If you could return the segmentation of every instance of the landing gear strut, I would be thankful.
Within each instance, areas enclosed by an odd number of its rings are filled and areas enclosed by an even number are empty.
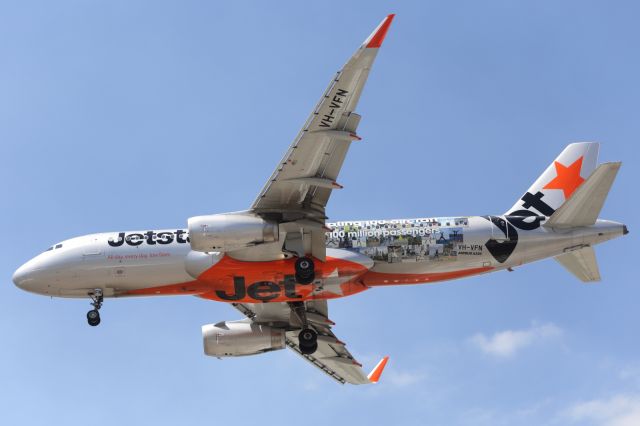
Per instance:
[[[289,305],[302,324],[302,329],[298,336],[300,350],[302,354],[309,355],[314,353],[318,349],[317,337],[317,333],[309,327],[306,315],[306,308],[304,302],[290,302]]]
[[[91,293],[89,293],[89,297],[90,297],[92,301],[91,305],[95,308],[87,312],[87,321],[90,326],[96,326],[100,324],[100,318],[99,309],[101,308],[103,301],[103,294],[102,289],[96,289]]]
[[[312,259],[308,257],[301,257],[296,260],[295,265],[295,278],[297,283],[304,284],[309,284],[313,282],[315,278],[315,267],[314,263]]]

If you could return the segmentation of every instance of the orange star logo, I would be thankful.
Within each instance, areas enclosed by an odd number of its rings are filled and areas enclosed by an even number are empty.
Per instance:
[[[585,180],[580,176],[581,166],[582,168],[583,155],[568,167],[556,161],[554,163],[556,170],[557,176],[542,188],[545,189],[558,189],[563,191],[565,199],[568,199],[572,194]]]

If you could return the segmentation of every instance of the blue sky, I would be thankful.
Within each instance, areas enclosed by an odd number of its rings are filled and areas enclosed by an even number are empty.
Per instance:
[[[282,422],[423,425],[640,425],[640,310],[634,251],[638,221],[640,73],[638,7],[635,2],[576,1],[342,2],[79,1],[0,2],[0,189],[4,247],[0,268],[0,424],[55,424],[278,424]],[[340,180],[346,188],[333,196],[328,211],[332,220],[499,213],[505,211],[568,143],[587,140],[601,141],[601,161],[623,160],[623,166],[601,216],[627,223],[632,234],[596,248],[604,281],[597,285],[583,286],[551,259],[507,272],[433,285],[375,289],[329,305],[336,332],[368,369],[385,353],[392,357],[380,385],[365,387],[338,386],[286,350],[256,357],[219,361],[202,355],[200,325],[239,317],[231,307],[190,297],[108,300],[102,311],[103,322],[96,330],[85,325],[86,300],[48,299],[17,290],[9,277],[19,265],[56,241],[92,232],[184,226],[189,216],[247,208],[335,72],[376,25],[390,11],[397,14],[360,103],[362,141],[351,149]]]

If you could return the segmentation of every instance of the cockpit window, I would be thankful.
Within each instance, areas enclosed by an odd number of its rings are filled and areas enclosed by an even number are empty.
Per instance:
[[[61,248],[63,245],[64,244],[61,243],[57,244],[46,249],[45,251],[49,251]]]

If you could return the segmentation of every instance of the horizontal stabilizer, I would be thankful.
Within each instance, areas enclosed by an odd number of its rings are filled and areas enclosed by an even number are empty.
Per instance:
[[[583,282],[593,282],[600,281],[601,278],[594,250],[590,245],[577,250],[565,253],[554,258],[570,272]]]
[[[569,199],[556,210],[544,224],[545,227],[556,228],[568,228],[593,225],[597,219],[622,162],[616,162],[614,163],[604,163],[598,166],[591,176],[578,187]]]

